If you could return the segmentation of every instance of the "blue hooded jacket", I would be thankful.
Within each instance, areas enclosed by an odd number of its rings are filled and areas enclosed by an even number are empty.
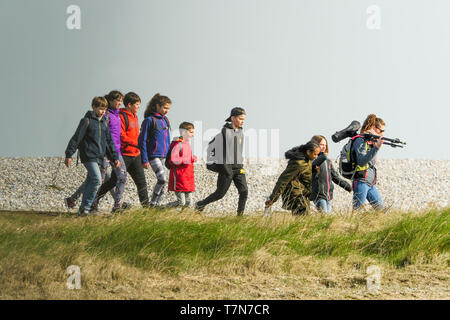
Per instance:
[[[141,129],[138,141],[138,145],[141,151],[141,157],[142,163],[149,163],[152,158],[165,158],[169,149],[171,141],[170,136],[170,125],[167,118],[158,113],[153,112],[146,118],[145,118],[141,125]]]

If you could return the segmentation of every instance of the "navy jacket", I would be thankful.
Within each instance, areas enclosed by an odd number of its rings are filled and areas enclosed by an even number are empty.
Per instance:
[[[88,111],[81,120],[74,135],[72,137],[69,142],[65,152],[66,158],[71,158],[78,148],[80,152],[80,158],[82,163],[89,162],[96,162],[101,164],[106,153],[107,157],[113,161],[118,160],[118,155],[115,148],[106,119],[103,116],[100,120],[95,115],[93,111]]]

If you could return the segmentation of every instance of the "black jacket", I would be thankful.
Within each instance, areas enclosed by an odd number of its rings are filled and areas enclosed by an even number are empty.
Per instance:
[[[113,161],[118,160],[118,155],[115,148],[106,119],[103,116],[100,120],[95,115],[93,111],[88,111],[81,120],[74,135],[72,137],[69,142],[65,152],[66,158],[71,158],[78,148],[80,152],[80,158],[82,163],[95,161],[101,164],[106,154]]]
[[[332,164],[331,160],[327,159],[320,165],[320,172],[314,171],[314,163],[313,161],[312,190],[310,200],[315,201],[322,199],[327,200],[333,200],[333,194],[334,186],[333,182],[346,190],[350,192],[351,190],[351,186],[349,182],[342,178],[339,174],[334,168]]]

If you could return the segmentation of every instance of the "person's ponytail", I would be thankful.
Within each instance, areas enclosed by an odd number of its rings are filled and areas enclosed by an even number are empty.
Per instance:
[[[158,93],[156,93],[148,103],[146,109],[144,113],[144,118],[147,118],[152,113],[157,112],[157,106],[163,106],[167,104],[171,104],[171,99],[166,96],[162,96]]]
[[[369,114],[365,120],[361,129],[361,133],[364,133],[371,129],[375,124],[377,118],[375,114]]]
[[[374,126],[385,126],[385,123],[383,119],[379,118],[374,114],[369,114],[365,120],[361,129],[361,133],[364,133],[368,131]]]

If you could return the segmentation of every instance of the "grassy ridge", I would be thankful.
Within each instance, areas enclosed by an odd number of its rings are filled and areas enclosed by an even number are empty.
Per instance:
[[[118,260],[125,265],[147,271],[151,270],[170,273],[193,272],[198,270],[229,270],[249,268],[258,254],[265,253],[285,272],[291,271],[289,261],[306,256],[321,259],[336,257],[344,260],[350,257],[369,258],[383,264],[399,267],[415,264],[435,263],[448,265],[450,244],[449,219],[450,209],[417,213],[394,213],[388,216],[374,213],[348,216],[313,216],[294,218],[286,213],[275,213],[272,218],[252,217],[207,218],[190,213],[147,211],[131,211],[116,217],[96,217],[85,219],[75,219],[67,214],[56,217],[34,214],[0,213],[0,262],[19,256],[36,255],[57,263],[63,268],[75,263],[83,254],[104,261]]]

